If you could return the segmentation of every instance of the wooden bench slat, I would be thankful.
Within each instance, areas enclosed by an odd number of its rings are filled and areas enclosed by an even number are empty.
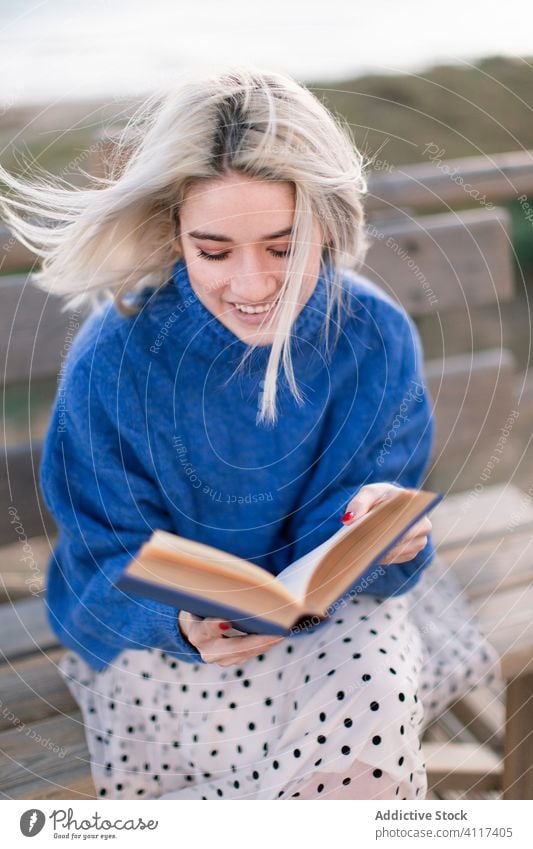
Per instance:
[[[516,587],[498,592],[486,597],[478,597],[470,599],[472,608],[486,637],[500,655],[503,676],[507,679],[533,670],[533,618],[531,614],[533,607],[533,584],[526,586]]]
[[[522,675],[509,682],[507,687],[505,752],[503,786],[503,799],[533,799],[533,766],[531,760],[531,754],[533,742],[533,671],[526,675]]]
[[[58,374],[61,364],[61,355],[65,345],[67,350],[80,325],[80,313],[61,311],[65,300],[50,295],[31,283],[31,275],[20,274],[0,277],[0,301],[2,305],[0,312],[0,359],[3,371],[3,380],[6,385],[26,381],[31,374],[32,380],[54,377]]]
[[[0,546],[12,543],[18,540],[23,543],[27,538],[56,533],[55,524],[42,499],[39,484],[39,470],[42,453],[42,442],[36,441],[31,445],[18,445],[10,446],[0,451]]]
[[[57,665],[64,652],[62,647],[46,653],[36,655],[10,665],[6,664],[0,667],[0,691],[2,695],[2,712],[0,716],[0,732],[14,727],[8,714],[13,714],[19,722],[30,723],[43,720],[57,714],[63,715],[75,711],[77,705],[59,673]]]
[[[488,745],[499,750],[503,747],[505,728],[505,704],[500,698],[487,688],[481,687],[468,692],[464,697],[450,705],[449,709],[477,739],[481,743]]]
[[[477,541],[470,545],[439,550],[439,556],[453,572],[471,599],[487,596],[505,589],[527,585],[533,579],[533,536],[529,530],[502,537],[488,540]]]
[[[87,777],[90,773],[89,756],[80,712],[70,715],[53,717],[40,722],[6,731],[0,732],[0,790],[10,795],[10,798],[20,798],[19,794],[21,786],[27,786],[28,781],[43,786],[47,782],[53,783],[59,792],[70,778]]]
[[[503,771],[502,759],[487,747],[476,744],[447,742],[443,744],[439,742],[426,742],[422,747],[428,775],[428,783],[433,791],[439,791],[449,788],[474,788],[478,791],[482,790],[497,789],[501,786]]]
[[[511,151],[497,154],[465,157],[445,160],[445,168],[435,167],[434,163],[421,163],[405,166],[396,166],[393,172],[385,173],[377,172],[371,175],[369,182],[369,191],[365,203],[368,211],[407,207],[422,210],[447,208],[464,205],[477,205],[476,197],[492,203],[499,203],[514,200],[521,193],[532,195],[533,191],[533,151]],[[442,157],[436,156],[440,164]],[[471,194],[466,194],[466,187]]]
[[[503,428],[515,405],[514,390],[515,365],[513,355],[505,349],[492,349],[467,355],[449,356],[443,361],[428,361],[425,366],[426,381],[433,404],[435,420],[435,436],[432,458],[435,467],[432,471],[433,478],[439,481],[438,487],[443,490],[451,487],[464,489],[477,484],[498,443]],[[489,475],[498,482],[514,468],[515,445],[510,438],[501,454],[494,462]]]
[[[64,775],[57,773],[52,781],[29,777],[24,780],[17,781],[9,793],[0,793],[0,797],[6,799],[49,800],[57,799],[62,800],[84,800],[96,798],[96,792],[90,771],[85,770],[81,760],[75,770],[70,766]]]
[[[506,483],[485,485],[479,494],[475,489],[462,493],[447,495],[431,513],[433,539],[441,552],[449,548],[464,546],[504,536],[508,531],[509,522],[513,522],[517,531],[533,530],[533,500],[515,485]]]
[[[58,647],[58,640],[48,624],[45,605],[42,599],[36,598],[22,600],[13,605],[3,604],[0,619],[0,664],[22,658],[40,650],[46,651]]]
[[[369,228],[371,244],[362,272],[399,301],[414,318],[468,305],[470,309],[483,304],[499,302],[513,298],[513,273],[510,250],[510,214],[504,209],[493,209],[423,216],[415,219],[400,212],[397,219],[385,219],[372,222]]]

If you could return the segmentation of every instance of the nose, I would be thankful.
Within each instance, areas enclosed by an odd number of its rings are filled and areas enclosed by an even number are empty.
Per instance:
[[[280,285],[276,275],[270,271],[266,271],[257,266],[237,273],[232,277],[230,288],[233,300],[238,303],[244,303],[252,305],[257,305],[269,302],[276,298]]]

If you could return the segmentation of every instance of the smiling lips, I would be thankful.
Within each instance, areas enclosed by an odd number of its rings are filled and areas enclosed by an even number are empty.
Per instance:
[[[241,312],[248,314],[256,314],[265,313],[271,310],[274,305],[278,302],[276,301],[273,302],[256,306],[252,306],[244,304],[239,304],[235,303],[233,306]]]

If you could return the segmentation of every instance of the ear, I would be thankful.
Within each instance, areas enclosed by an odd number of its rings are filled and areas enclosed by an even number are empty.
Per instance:
[[[170,245],[173,250],[183,256],[183,250],[180,236],[178,235],[170,239]]]
[[[176,252],[183,255],[183,250],[180,232],[180,226],[179,217],[176,216],[174,210],[171,208],[170,217],[170,232],[174,234],[170,239],[170,247]]]

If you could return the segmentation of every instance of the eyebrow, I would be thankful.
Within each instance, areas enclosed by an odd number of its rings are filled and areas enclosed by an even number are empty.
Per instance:
[[[231,238],[218,234],[210,233],[203,231],[195,230],[189,232],[188,235],[193,238],[221,242],[232,242]],[[259,241],[267,241],[283,237],[292,234],[292,226],[265,236]]]

